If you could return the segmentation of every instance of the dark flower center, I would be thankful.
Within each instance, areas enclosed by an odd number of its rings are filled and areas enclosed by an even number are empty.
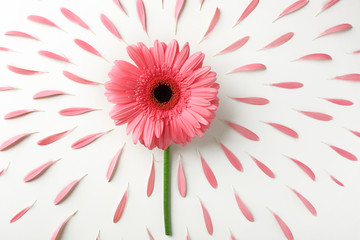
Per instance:
[[[173,94],[171,87],[167,85],[161,84],[160,84],[154,88],[153,93],[154,98],[160,103],[164,103],[169,102]]]

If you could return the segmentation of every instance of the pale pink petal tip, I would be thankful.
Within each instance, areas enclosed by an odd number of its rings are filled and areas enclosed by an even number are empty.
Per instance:
[[[78,212],[76,210],[75,212],[65,219],[57,228],[54,232],[51,238],[51,240],[60,240],[61,238],[62,233],[67,223],[71,218],[73,216]]]

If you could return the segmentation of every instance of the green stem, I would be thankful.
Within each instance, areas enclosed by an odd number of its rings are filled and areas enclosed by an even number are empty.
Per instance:
[[[171,228],[170,209],[170,145],[164,152],[164,192],[163,194],[164,214],[165,234],[169,236],[173,233],[171,233]]]

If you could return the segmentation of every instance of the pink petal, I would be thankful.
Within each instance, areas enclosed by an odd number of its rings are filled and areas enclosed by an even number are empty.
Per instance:
[[[99,57],[104,58],[95,48],[88,43],[82,40],[78,39],[74,39],[74,42],[81,48],[86,51],[95,55]]]
[[[178,0],[176,1],[175,10],[175,32],[176,34],[177,25],[179,17],[182,11],[184,6],[185,0]]]
[[[275,218],[279,225],[285,236],[288,240],[294,240],[294,238],[291,231],[284,221],[276,214],[273,212],[271,212]]]
[[[310,212],[312,215],[317,216],[317,212],[313,205],[302,195],[295,190],[290,188],[297,196],[304,205]]]
[[[280,83],[274,83],[269,85],[272,86],[273,86],[286,89],[296,89],[300,88],[304,86],[302,83],[298,82],[282,82]]]
[[[53,134],[44,138],[41,139],[36,143],[41,146],[48,145],[57,141],[60,139],[72,130],[71,128],[70,130],[64,131],[59,133]]]
[[[218,184],[215,176],[211,169],[203,158],[199,152],[199,154],[203,171],[210,185],[215,189],[217,188]]]
[[[268,99],[259,97],[247,97],[243,98],[232,98],[234,99],[241,102],[253,105],[265,105],[269,103],[270,101]]]
[[[294,138],[298,138],[298,133],[293,130],[283,125],[276,123],[266,122],[266,123],[283,133],[289,136]]]
[[[333,119],[333,117],[327,114],[322,113],[318,112],[302,111],[297,111],[311,118],[322,121],[329,121]]]
[[[348,100],[343,99],[327,98],[323,98],[326,100],[335,104],[345,106],[350,106],[354,104],[353,102]]]
[[[306,5],[310,1],[308,0],[300,0],[296,1],[296,2],[292,4],[288,7],[281,13],[280,14],[274,21],[274,22],[280,18],[286,15],[298,10]]]
[[[51,238],[51,240],[60,240],[61,236],[62,233],[67,223],[70,219],[71,217],[77,213],[77,211],[75,212],[63,221],[57,228],[54,232]]]
[[[332,57],[330,55],[322,53],[316,53],[314,54],[309,54],[301,57],[296,60],[332,60]]]
[[[229,121],[225,121],[225,123],[231,127],[240,134],[246,138],[250,140],[257,141],[259,141],[259,137],[253,132],[248,129],[237,124],[233,123]]]
[[[249,71],[254,71],[265,70],[266,68],[267,67],[263,64],[257,63],[253,63],[255,64],[250,64],[239,67],[231,71],[230,73],[238,72]]]
[[[116,37],[121,40],[123,40],[117,29],[113,23],[105,16],[107,15],[101,14],[100,17],[100,19],[105,27],[108,28],[106,29]]]
[[[242,201],[234,189],[234,193],[236,201],[242,213],[246,218],[248,221],[253,222],[254,220],[253,216],[247,207]]]
[[[40,71],[30,70],[17,67],[9,65],[7,65],[7,68],[11,71],[18,74],[25,75],[32,75],[36,74],[41,73]]]
[[[50,161],[49,161],[39,166],[28,173],[24,178],[24,182],[29,182],[39,177],[40,176],[49,168],[55,163],[59,160],[52,161],[54,160]]]
[[[0,91],[7,91],[17,89],[11,86],[3,86],[5,87],[0,87]]]
[[[27,18],[28,20],[38,23],[50,26],[55,27],[59,29],[62,29],[59,27],[54,23],[50,20],[44,17],[35,15],[29,15]]]
[[[12,223],[16,221],[22,217],[30,208],[33,208],[31,207],[35,204],[36,200],[33,204],[25,208],[15,215],[10,221],[10,223]]]
[[[264,47],[264,49],[269,48],[271,48],[279,46],[289,41],[294,35],[294,33],[292,32],[288,32],[290,33],[287,33],[279,37]]]
[[[262,171],[268,176],[271,178],[275,178],[275,176],[273,172],[264,164],[252,156],[250,154],[250,156],[256,164],[261,170]]]
[[[259,2],[259,0],[252,0],[245,10],[244,11],[237,21],[234,26],[235,26],[248,16],[257,6]]]
[[[136,2],[136,6],[139,19],[142,25],[144,31],[147,32],[146,25],[146,15],[144,5],[142,0],[137,0]]]
[[[36,40],[40,40],[36,37],[31,35],[24,32],[18,31],[9,31],[5,33],[5,35],[10,36],[14,36],[28,38]]]
[[[102,136],[109,131],[105,132],[102,132],[91,134],[81,138],[72,144],[71,146],[73,149],[77,149],[82,148],[93,142],[97,139]]]
[[[24,133],[15,136],[7,140],[0,145],[0,151],[3,151],[8,149],[19,143],[27,137],[34,133]]]
[[[76,82],[83,84],[96,85],[100,83],[96,82],[95,82],[87,80],[76,75],[67,71],[63,71],[63,75],[69,79]]]
[[[201,40],[201,41],[207,37],[209,35],[216,25],[218,21],[220,16],[220,12],[219,8],[216,8],[215,12],[208,28],[206,32]]]
[[[121,2],[119,1],[121,0],[113,0],[113,1],[118,7],[121,11],[127,15],[127,14],[123,7],[122,6]]]
[[[340,155],[345,158],[352,161],[356,161],[358,160],[356,156],[349,152],[345,150],[335,146],[327,144],[327,145]]]
[[[73,181],[66,186],[66,187],[62,189],[56,197],[54,201],[55,206],[56,205],[60,203],[66,199],[72,192],[79,182],[79,181],[83,179],[86,175],[84,175],[84,176],[78,179]]]
[[[227,158],[234,168],[241,172],[243,171],[243,168],[241,163],[235,155],[227,148],[220,142],[219,143],[220,145]]]
[[[69,108],[63,109],[59,111],[59,114],[63,116],[73,116],[82,114],[97,110],[98,109],[89,108],[75,107],[73,108]]]
[[[50,97],[61,95],[67,95],[68,93],[62,91],[56,90],[43,90],[45,91],[41,91],[37,93],[33,96],[33,99],[38,99]]]
[[[152,156],[151,166],[150,173],[148,178],[147,189],[147,196],[150,197],[152,193],[154,188],[155,176],[154,161],[154,157]]]
[[[234,51],[244,46],[248,41],[250,37],[249,36],[245,36],[247,37],[244,37],[238,40],[230,45],[224,49],[222,50],[217,54],[216,55],[227,53]]]
[[[207,210],[203,204],[201,200],[200,201],[200,202],[202,210],[205,223],[208,233],[211,235],[213,234],[213,226],[211,218]]]
[[[178,189],[181,196],[184,197],[186,196],[186,180],[183,168],[181,161],[181,158],[179,154],[179,162],[177,175],[177,179]]]
[[[354,82],[360,81],[360,74],[346,74],[348,75],[336,76],[335,79],[339,80],[352,81],[356,81]]]
[[[331,175],[330,176],[330,177],[334,182],[340,186],[344,187],[344,184],[338,180],[338,179]]]
[[[37,52],[39,53],[38,54],[42,56],[47,57],[52,59],[61,61],[65,62],[70,63],[70,60],[67,58],[63,56],[56,54],[52,52],[41,50]]]
[[[338,0],[331,0],[329,1],[323,5],[323,6],[320,10],[316,15],[316,16],[325,10],[332,6],[336,3],[340,1]]]
[[[106,175],[106,179],[110,182],[117,168],[120,157],[121,154],[124,146],[124,144],[118,151],[112,159],[108,167],[107,173]]]
[[[10,119],[16,118],[22,116],[26,115],[30,113],[36,112],[39,110],[33,109],[28,109],[30,110],[24,109],[20,109],[22,110],[18,110],[7,113],[4,117],[5,120]]]
[[[128,187],[127,187],[119,204],[116,210],[113,218],[113,222],[115,223],[119,221],[122,215],[125,208],[127,197]]]
[[[341,25],[337,25],[326,30],[318,35],[315,39],[320,38],[320,37],[335,33],[336,33],[349,30],[353,27],[352,26],[351,24],[339,24]]]
[[[314,181],[315,181],[315,175],[313,171],[306,165],[300,161],[290,157],[286,157],[289,158],[291,160],[303,171]]]
[[[69,20],[74,23],[88,30],[90,30],[89,26],[83,21],[82,22],[81,18],[71,11],[69,9],[65,8],[61,8],[61,11],[64,16]]]

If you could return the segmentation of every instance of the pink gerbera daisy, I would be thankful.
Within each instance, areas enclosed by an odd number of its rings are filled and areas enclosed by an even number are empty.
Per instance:
[[[118,59],[109,74],[110,80],[104,85],[107,90],[105,94],[110,102],[115,104],[110,113],[111,118],[114,119],[116,125],[127,124],[127,135],[132,131],[133,143],[140,142],[150,149],[157,147],[164,150],[173,142],[184,145],[197,136],[202,137],[204,132],[209,128],[219,102],[218,95],[219,84],[215,83],[216,79],[216,73],[212,72],[209,66],[202,67],[204,55],[201,51],[189,56],[190,50],[188,43],[184,45],[180,52],[177,40],[172,40],[167,46],[164,42],[155,41],[154,46],[149,49],[142,43],[127,47],[127,52],[137,66]]]

